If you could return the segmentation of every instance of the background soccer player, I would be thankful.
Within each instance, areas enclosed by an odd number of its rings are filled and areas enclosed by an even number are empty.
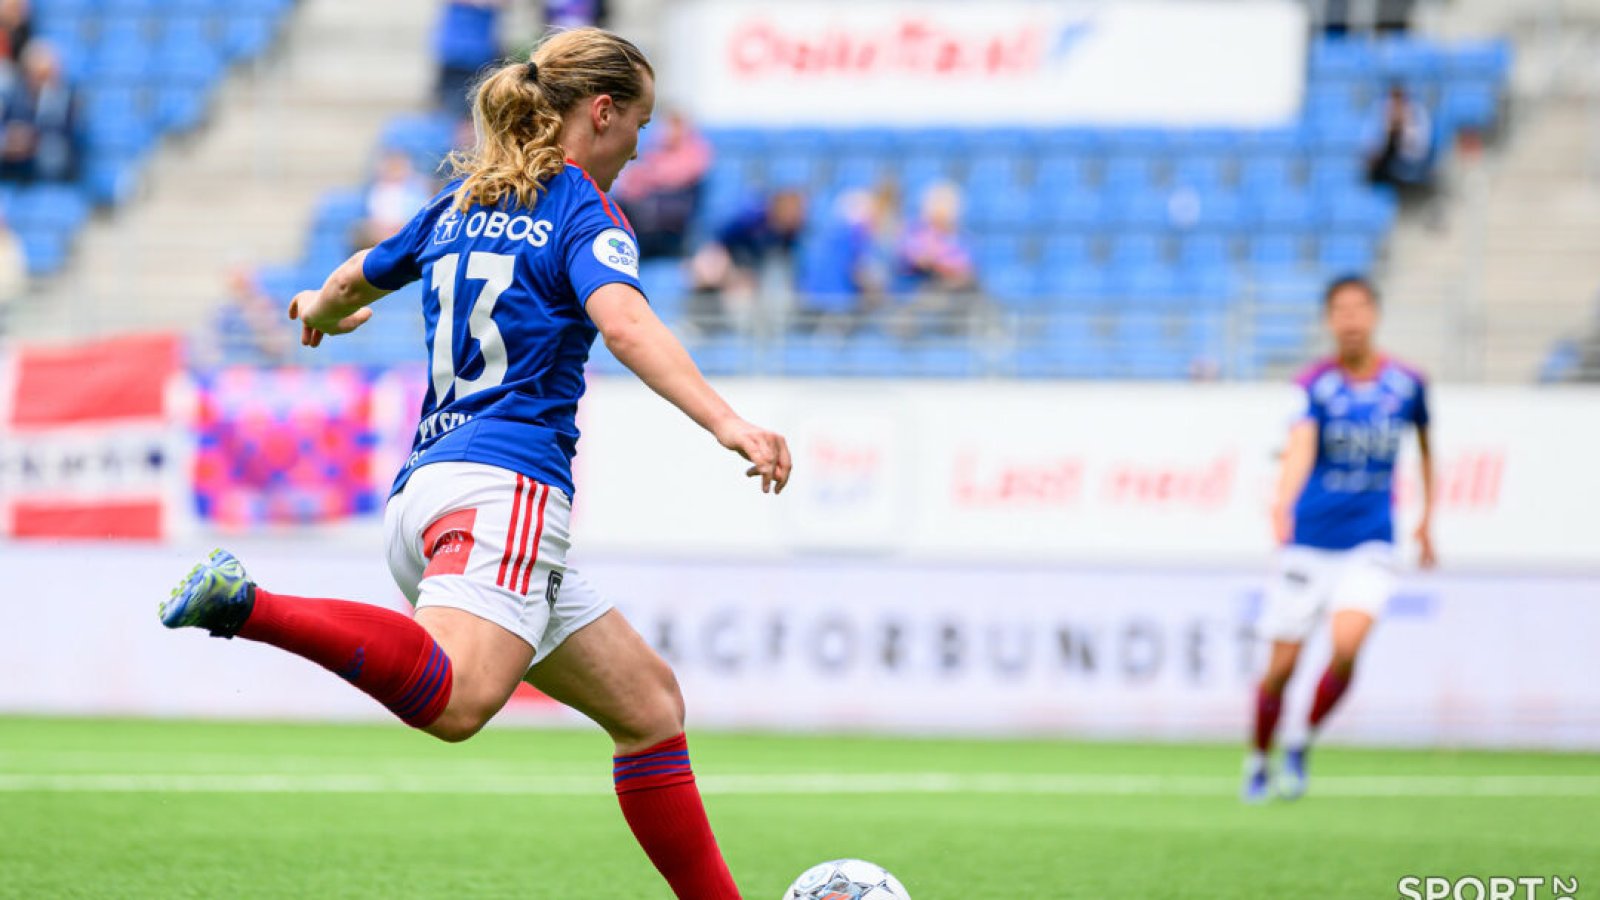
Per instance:
[[[1270,660],[1258,690],[1252,751],[1247,760],[1243,797],[1249,802],[1267,798],[1270,787],[1269,756],[1287,682],[1293,674],[1304,642],[1325,611],[1331,610],[1332,657],[1316,688],[1305,744],[1286,751],[1278,783],[1281,794],[1298,798],[1306,790],[1308,745],[1349,686],[1360,649],[1397,582],[1393,516],[1395,461],[1407,426],[1416,427],[1422,468],[1423,514],[1414,534],[1424,569],[1436,564],[1431,529],[1434,487],[1426,384],[1418,373],[1382,355],[1373,344],[1380,306],[1375,287],[1364,278],[1348,277],[1335,281],[1324,294],[1326,323],[1336,346],[1336,357],[1314,364],[1297,382],[1307,393],[1307,411],[1291,430],[1273,510],[1273,525],[1281,549],[1261,623],[1261,633],[1272,641]]]
[[[750,463],[765,492],[783,490],[791,464],[785,439],[742,420],[706,382],[683,348],[650,310],[638,279],[638,244],[626,220],[604,193],[631,157],[654,106],[654,75],[633,44],[593,28],[552,36],[524,63],[509,64],[486,77],[474,97],[477,148],[452,160],[460,176],[396,235],[348,260],[319,290],[300,293],[289,308],[309,346],[358,328],[372,317],[369,303],[422,278],[432,376],[412,454],[395,481],[385,518],[389,563],[398,583],[417,606],[416,620],[369,604],[278,595],[251,584],[237,560],[221,550],[197,567],[163,607],[163,622],[269,643],[319,663],[374,697],[405,722],[449,742],[467,739],[499,711],[523,678],[601,724],[616,742],[615,781],[623,811],[638,840],[679,898],[738,897],[703,810],[684,741],[684,706],[674,675],[608,601],[566,565],[577,403],[584,390],[583,367],[596,334],[643,381]]]

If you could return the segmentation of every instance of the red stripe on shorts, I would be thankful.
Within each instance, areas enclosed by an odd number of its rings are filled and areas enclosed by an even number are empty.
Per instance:
[[[510,565],[512,552],[516,537],[519,513],[524,489],[524,478],[520,473],[517,477],[517,490],[511,510],[509,525],[505,541],[505,546],[497,577],[497,585],[505,586],[507,570]]]
[[[539,492],[541,487],[537,482],[529,481],[530,487],[525,499],[525,503],[522,513],[522,526],[519,552],[511,568],[511,575],[505,587],[516,591],[523,564],[528,554],[528,543],[531,531],[532,509],[535,497]],[[533,555],[537,556],[537,543],[535,543]]]
[[[533,557],[528,562],[523,577],[520,592],[525,595],[528,593],[532,574],[537,562],[545,515],[545,508],[550,490],[546,485],[539,499],[537,518],[537,523],[533,543]]]
[[[430,561],[423,575],[424,579],[437,575],[460,575],[465,573],[475,541],[472,533],[477,513],[474,508],[454,512],[441,517],[426,529],[423,538],[424,557]]]

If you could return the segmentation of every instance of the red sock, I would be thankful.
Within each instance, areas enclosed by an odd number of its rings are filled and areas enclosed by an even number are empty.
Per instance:
[[[1314,729],[1320,726],[1346,692],[1351,680],[1351,671],[1337,671],[1331,665],[1323,675],[1317,687],[1309,721],[1310,726]]]
[[[681,734],[636,754],[614,758],[614,779],[623,814],[641,847],[681,900],[737,900],[740,896],[712,833],[690,765],[685,736]]]
[[[1257,694],[1254,727],[1254,747],[1264,753],[1271,749],[1274,733],[1282,710],[1282,692],[1270,692],[1266,687],[1260,687]]]
[[[409,725],[421,728],[433,723],[448,704],[453,682],[452,662],[424,628],[402,614],[370,604],[330,599],[311,599],[272,594],[257,587],[251,614],[237,636],[267,643],[318,663],[374,698]]]

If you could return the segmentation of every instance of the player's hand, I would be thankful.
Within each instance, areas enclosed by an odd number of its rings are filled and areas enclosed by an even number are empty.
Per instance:
[[[749,477],[760,477],[763,493],[781,493],[787,483],[792,468],[790,454],[785,438],[781,435],[758,427],[741,419],[734,418],[715,432],[716,438],[724,447],[737,453],[752,464],[745,474]]]
[[[1435,550],[1431,533],[1431,524],[1427,522],[1422,522],[1413,533],[1419,549],[1419,564],[1422,569],[1427,570],[1437,567],[1438,559]]]
[[[1292,540],[1294,523],[1292,505],[1281,503],[1274,503],[1271,509],[1270,514],[1275,541],[1280,546],[1288,544]]]
[[[310,290],[299,292],[291,301],[287,314],[291,320],[300,320],[302,324],[301,344],[312,348],[319,346],[324,336],[329,334],[338,335],[346,334],[358,328],[373,316],[370,307],[362,307],[350,315],[339,317],[323,314],[316,309],[320,291]]]

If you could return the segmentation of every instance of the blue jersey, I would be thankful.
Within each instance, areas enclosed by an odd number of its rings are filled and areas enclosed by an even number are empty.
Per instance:
[[[1295,508],[1293,544],[1342,551],[1371,541],[1393,542],[1394,469],[1401,441],[1408,427],[1426,428],[1429,420],[1425,381],[1419,373],[1385,359],[1373,380],[1357,381],[1331,360],[1313,366],[1297,381],[1307,394],[1306,418],[1316,424],[1318,437],[1315,465]]]
[[[417,467],[435,462],[464,461],[496,465],[574,494],[571,465],[579,435],[575,420],[577,405],[585,389],[583,370],[597,332],[584,307],[591,293],[609,283],[623,283],[639,290],[637,241],[625,217],[584,171],[571,164],[548,182],[532,210],[506,202],[495,208],[474,206],[462,213],[452,205],[456,183],[446,187],[401,231],[369,252],[364,262],[365,279],[378,288],[392,291],[420,278],[424,280],[423,306],[431,376],[411,454],[393,484],[397,494]]]

